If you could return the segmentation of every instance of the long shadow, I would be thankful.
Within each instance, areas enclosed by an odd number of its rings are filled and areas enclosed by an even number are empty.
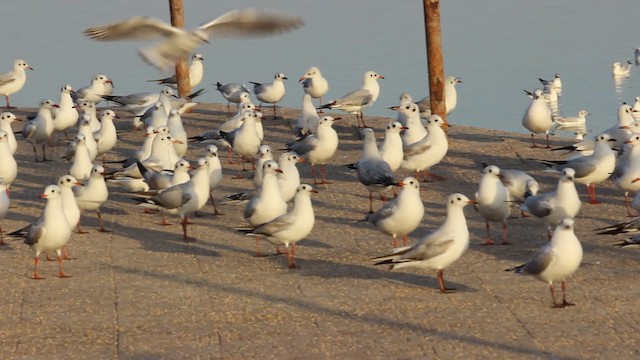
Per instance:
[[[494,342],[467,335],[460,334],[448,331],[444,331],[429,327],[422,324],[409,322],[377,315],[351,313],[345,310],[331,308],[321,303],[295,298],[262,293],[251,290],[213,283],[203,279],[195,279],[182,276],[178,274],[168,274],[156,273],[114,265],[113,270],[123,273],[155,278],[167,281],[171,281],[196,287],[208,288],[216,291],[229,293],[244,297],[255,298],[272,304],[283,304],[301,309],[306,312],[312,312],[320,315],[333,317],[341,319],[347,319],[354,322],[393,328],[403,331],[409,331],[423,335],[432,336],[447,341],[453,340],[477,346],[485,346],[516,354],[527,355],[531,354],[539,356],[555,358],[561,356],[540,349]],[[561,358],[573,360],[579,358],[563,357]]]

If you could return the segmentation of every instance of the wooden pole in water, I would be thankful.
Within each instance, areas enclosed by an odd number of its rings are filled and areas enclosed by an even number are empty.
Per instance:
[[[444,94],[444,71],[441,36],[440,19],[439,0],[423,0],[426,41],[428,69],[430,102],[431,112],[442,117],[446,125],[447,124]]]
[[[187,59],[181,59],[176,65],[175,71],[179,96],[185,96],[189,95],[190,90],[189,68],[188,67]],[[183,0],[169,0],[170,9],[171,25],[178,28],[184,28],[184,15]]]

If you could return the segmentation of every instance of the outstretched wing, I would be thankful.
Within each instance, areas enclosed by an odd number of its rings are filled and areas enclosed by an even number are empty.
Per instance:
[[[253,8],[246,8],[248,9],[234,10],[230,11],[208,22],[201,24],[197,29],[205,32],[209,38],[214,37],[249,37],[266,36],[290,31],[302,26],[305,22],[299,17],[277,12]]]
[[[136,16],[126,20],[106,25],[89,28],[84,31],[84,35],[94,40],[101,41],[111,41],[137,39],[157,39],[163,37],[167,37],[178,34],[183,33],[183,30],[174,27],[158,19],[140,16]]]

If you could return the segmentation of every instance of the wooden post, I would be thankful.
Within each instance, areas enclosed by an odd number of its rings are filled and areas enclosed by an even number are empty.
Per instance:
[[[189,67],[188,66],[187,59],[181,59],[176,65],[175,71],[179,96],[185,96],[189,95],[190,91]],[[169,0],[170,9],[171,25],[180,28],[184,28],[184,15],[183,0]]]
[[[441,36],[440,19],[439,0],[423,0],[427,55],[429,83],[430,105],[432,113],[441,116],[446,124],[447,123],[446,114],[446,109],[444,95],[444,71]]]

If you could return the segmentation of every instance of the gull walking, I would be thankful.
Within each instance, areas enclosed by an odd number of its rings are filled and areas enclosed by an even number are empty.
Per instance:
[[[379,96],[380,90],[378,79],[383,79],[385,77],[373,71],[367,71],[364,75],[363,84],[361,88],[353,91],[338,99],[332,101],[319,107],[319,109],[338,109],[351,114],[356,114],[358,126],[362,123],[362,127],[367,127],[364,121],[362,110],[373,105]]]
[[[532,100],[525,111],[522,121],[522,125],[531,132],[532,147],[537,147],[534,138],[534,134],[545,133],[547,143],[545,148],[550,148],[549,143],[549,131],[553,125],[553,121],[551,116],[551,112],[544,99],[542,96],[542,90],[536,89],[532,95]]]
[[[568,306],[575,305],[566,300],[566,291],[565,279],[577,270],[581,262],[583,254],[583,250],[579,240],[575,235],[574,230],[574,220],[570,218],[565,218],[557,224],[550,242],[538,250],[531,260],[524,264],[507,270],[522,274],[534,276],[538,280],[548,283],[553,303],[553,308],[562,308]],[[556,301],[554,290],[554,282],[561,281],[562,295],[562,303]]]
[[[463,209],[467,204],[476,203],[462,194],[456,193],[449,196],[447,202],[447,214],[444,223],[435,231],[423,237],[414,246],[407,246],[395,249],[391,254],[372,259],[377,261],[375,265],[389,264],[391,270],[406,267],[416,267],[437,270],[437,276],[440,293],[447,293],[457,290],[453,288],[447,288],[444,283],[443,270],[460,258],[467,249],[469,244],[469,232]]]
[[[12,71],[7,72],[0,74],[0,94],[5,96],[7,110],[8,109],[15,108],[11,106],[9,101],[10,95],[17,93],[23,88],[26,82],[26,69],[32,70],[34,69],[21,59],[17,59],[14,63]]]

